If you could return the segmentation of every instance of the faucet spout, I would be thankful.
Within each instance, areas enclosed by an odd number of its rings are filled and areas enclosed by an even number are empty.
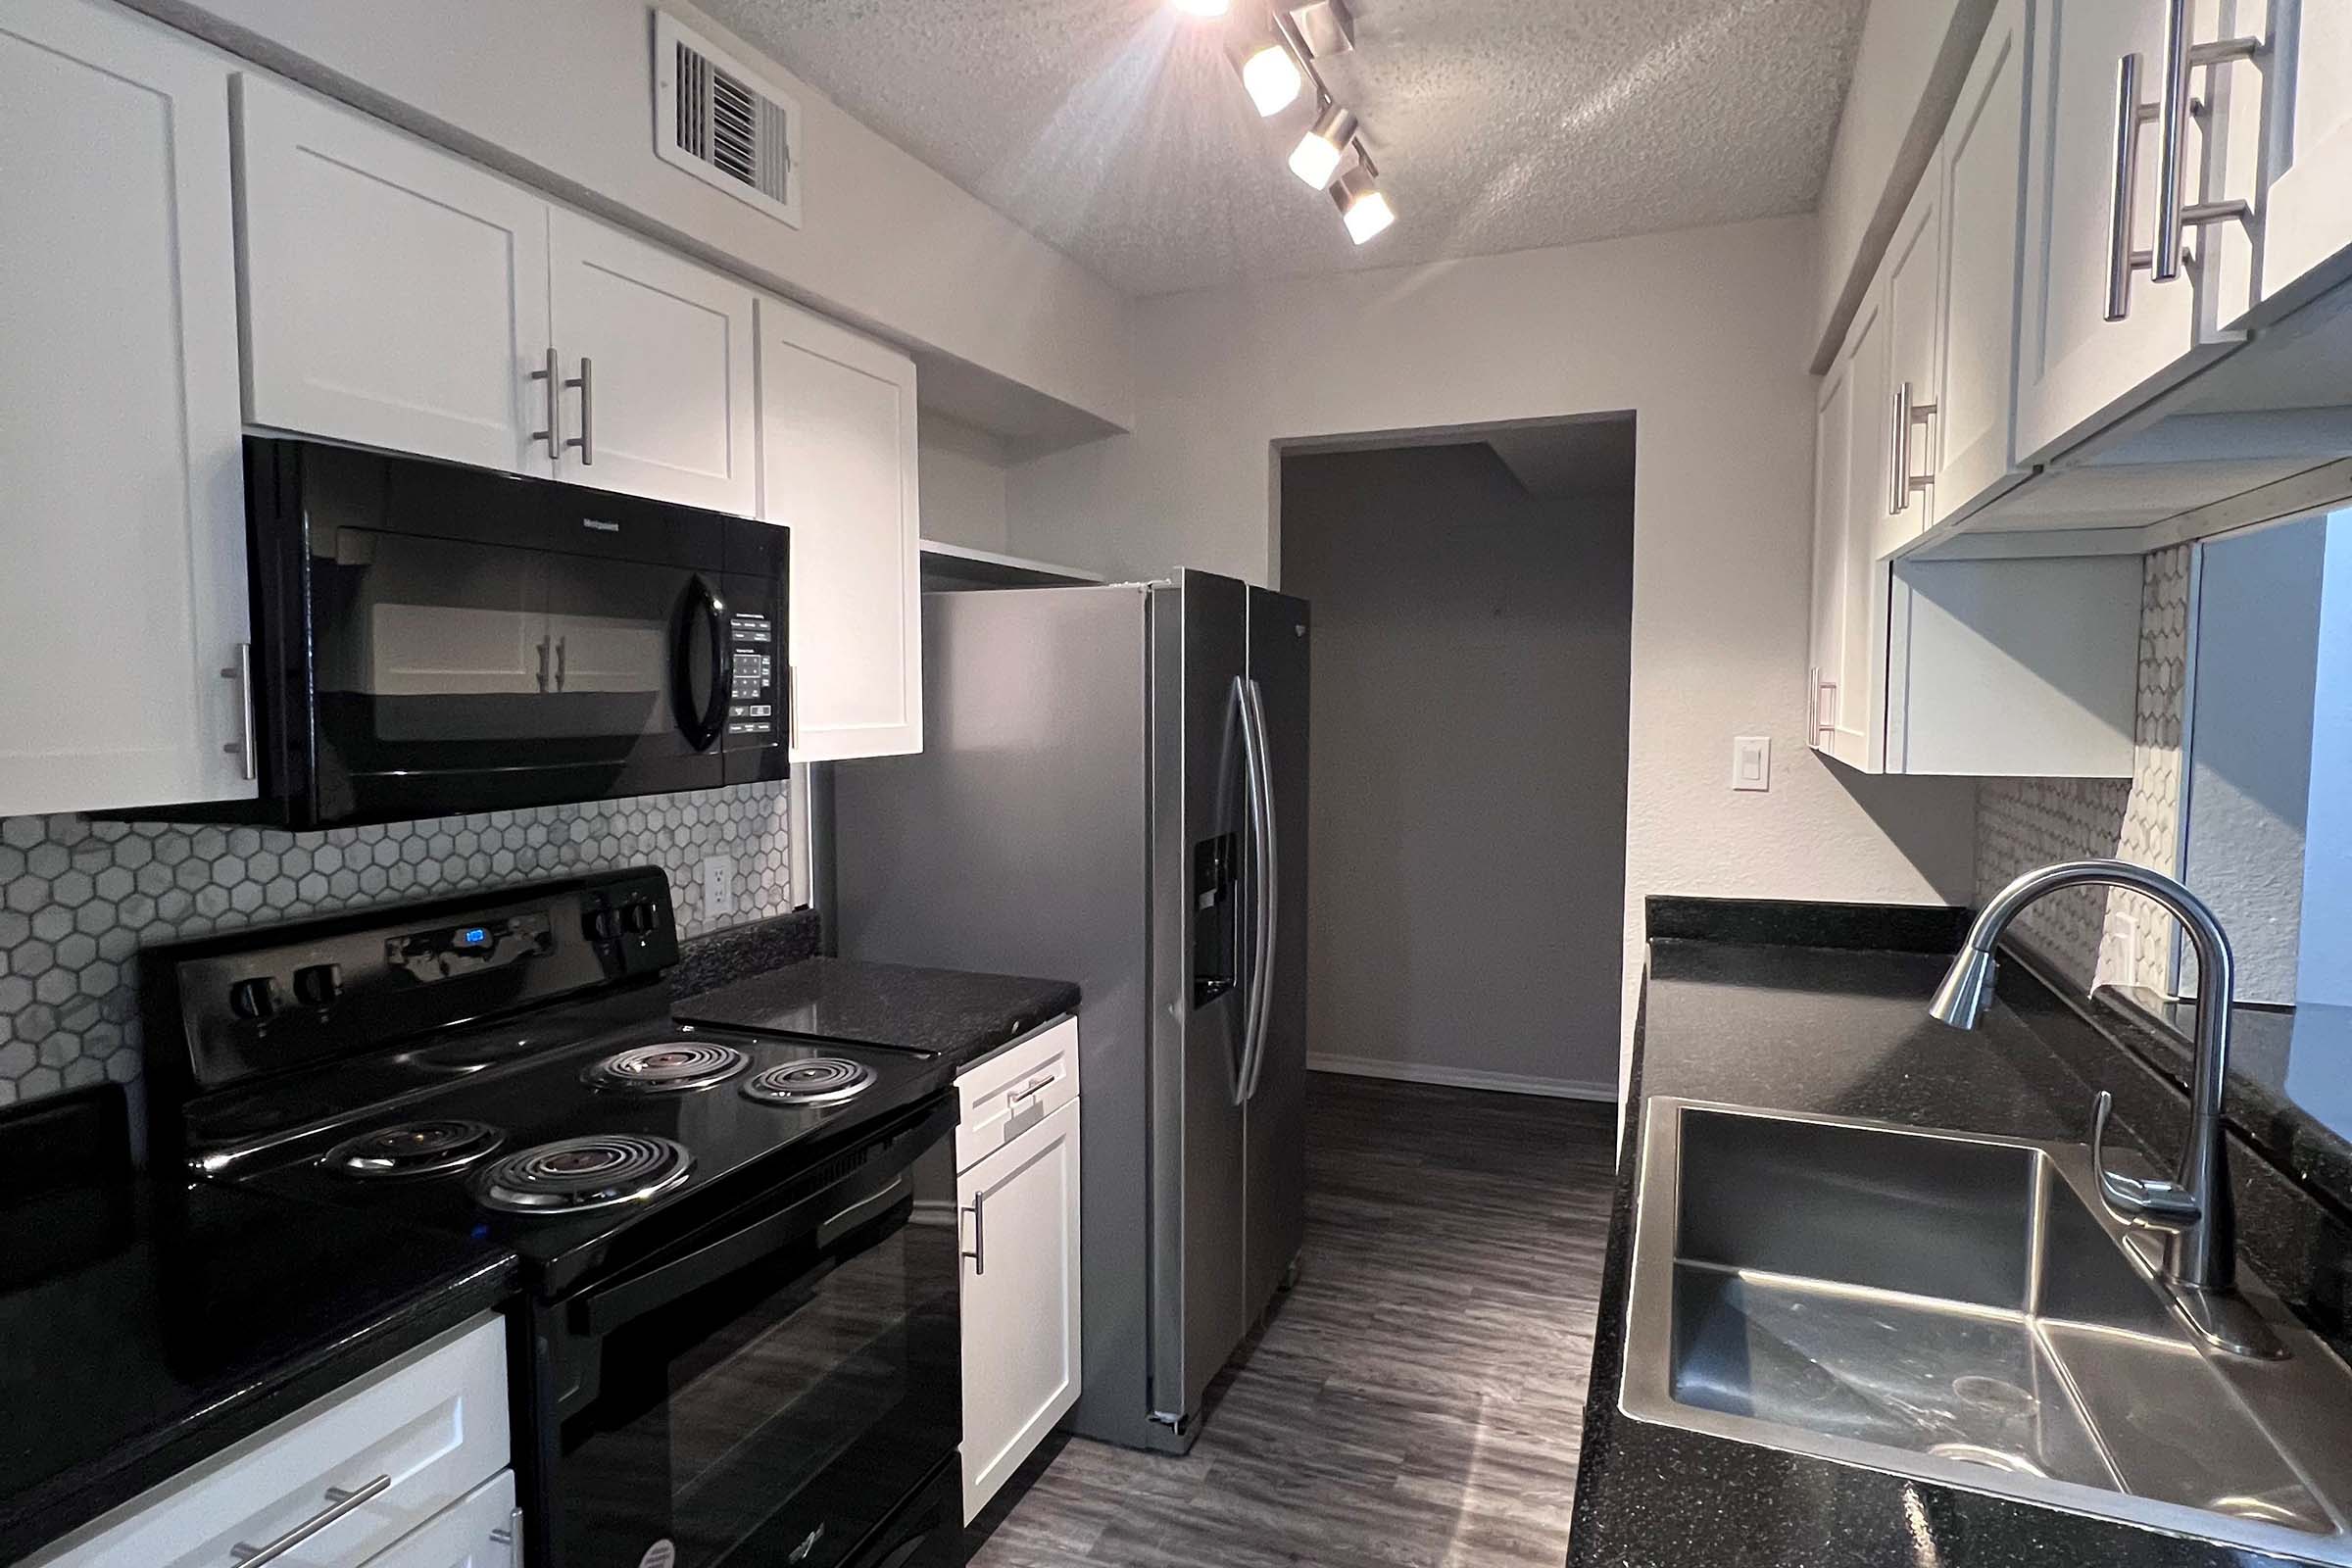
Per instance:
[[[2177,918],[2187,933],[2198,959],[2198,992],[2187,1137],[2171,1181],[2148,1184],[2111,1175],[2101,1161],[2097,1176],[2100,1201],[2126,1223],[2154,1227],[2168,1237],[2159,1273],[2184,1316],[2214,1344],[2242,1354],[2282,1354],[2261,1320],[2234,1293],[2235,1244],[2222,1113],[2233,998],[2233,961],[2226,935],[2210,907],[2178,880],[2153,870],[2114,858],[2056,863],[2022,875],[1993,897],[1978,915],[1929,1007],[1932,1017],[1960,1029],[1975,1028],[1992,1000],[1996,946],[2020,911],[2053,891],[2088,885],[2119,886],[2153,901]],[[2093,1150],[2102,1145],[2108,1096],[2101,1093]]]

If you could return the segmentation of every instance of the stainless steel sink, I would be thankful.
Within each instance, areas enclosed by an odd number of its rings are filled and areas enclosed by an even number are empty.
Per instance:
[[[1622,1408],[1632,1417],[2289,1556],[2352,1565],[2352,1373],[2251,1279],[2245,1293],[2289,1348],[2282,1360],[2213,1353],[2176,1313],[2132,1233],[2098,1209],[2085,1149],[1654,1098],[1645,1111]]]

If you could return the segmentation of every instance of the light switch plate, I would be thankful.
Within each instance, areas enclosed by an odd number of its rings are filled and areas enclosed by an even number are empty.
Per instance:
[[[1770,738],[1766,736],[1738,736],[1735,740],[1731,786],[1734,791],[1768,791],[1770,786]]]
[[[721,917],[735,913],[737,906],[733,878],[732,858],[724,854],[706,857],[702,862],[703,913],[706,919]]]

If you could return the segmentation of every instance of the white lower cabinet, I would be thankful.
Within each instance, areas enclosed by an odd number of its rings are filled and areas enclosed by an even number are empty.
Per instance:
[[[990,1151],[964,1165],[964,1152],[979,1146],[959,1140],[956,1185],[961,1262],[964,1517],[968,1523],[1076,1402],[1082,1390],[1080,1324],[1080,1113],[1076,1020],[1066,1020],[1008,1048],[969,1070],[958,1083],[966,1130],[976,1130]]]
[[[116,6],[52,0],[0,9],[0,816],[250,798],[240,646],[249,639],[226,65],[205,48]]]
[[[487,1313],[421,1346],[147,1493],[29,1559],[20,1568],[224,1568],[283,1541],[280,1568],[339,1568],[378,1562],[404,1568],[509,1568],[514,1541],[505,1323]]]
[[[366,1563],[365,1568],[519,1568],[523,1560],[520,1518],[515,1503],[514,1480],[511,1471],[504,1471]]]

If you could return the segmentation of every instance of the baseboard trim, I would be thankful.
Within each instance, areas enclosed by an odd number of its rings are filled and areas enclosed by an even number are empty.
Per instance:
[[[1306,1060],[1309,1071],[1549,1098],[1613,1102],[1618,1099],[1617,1086],[1609,1083],[1560,1079],[1371,1058],[1310,1054]]]

